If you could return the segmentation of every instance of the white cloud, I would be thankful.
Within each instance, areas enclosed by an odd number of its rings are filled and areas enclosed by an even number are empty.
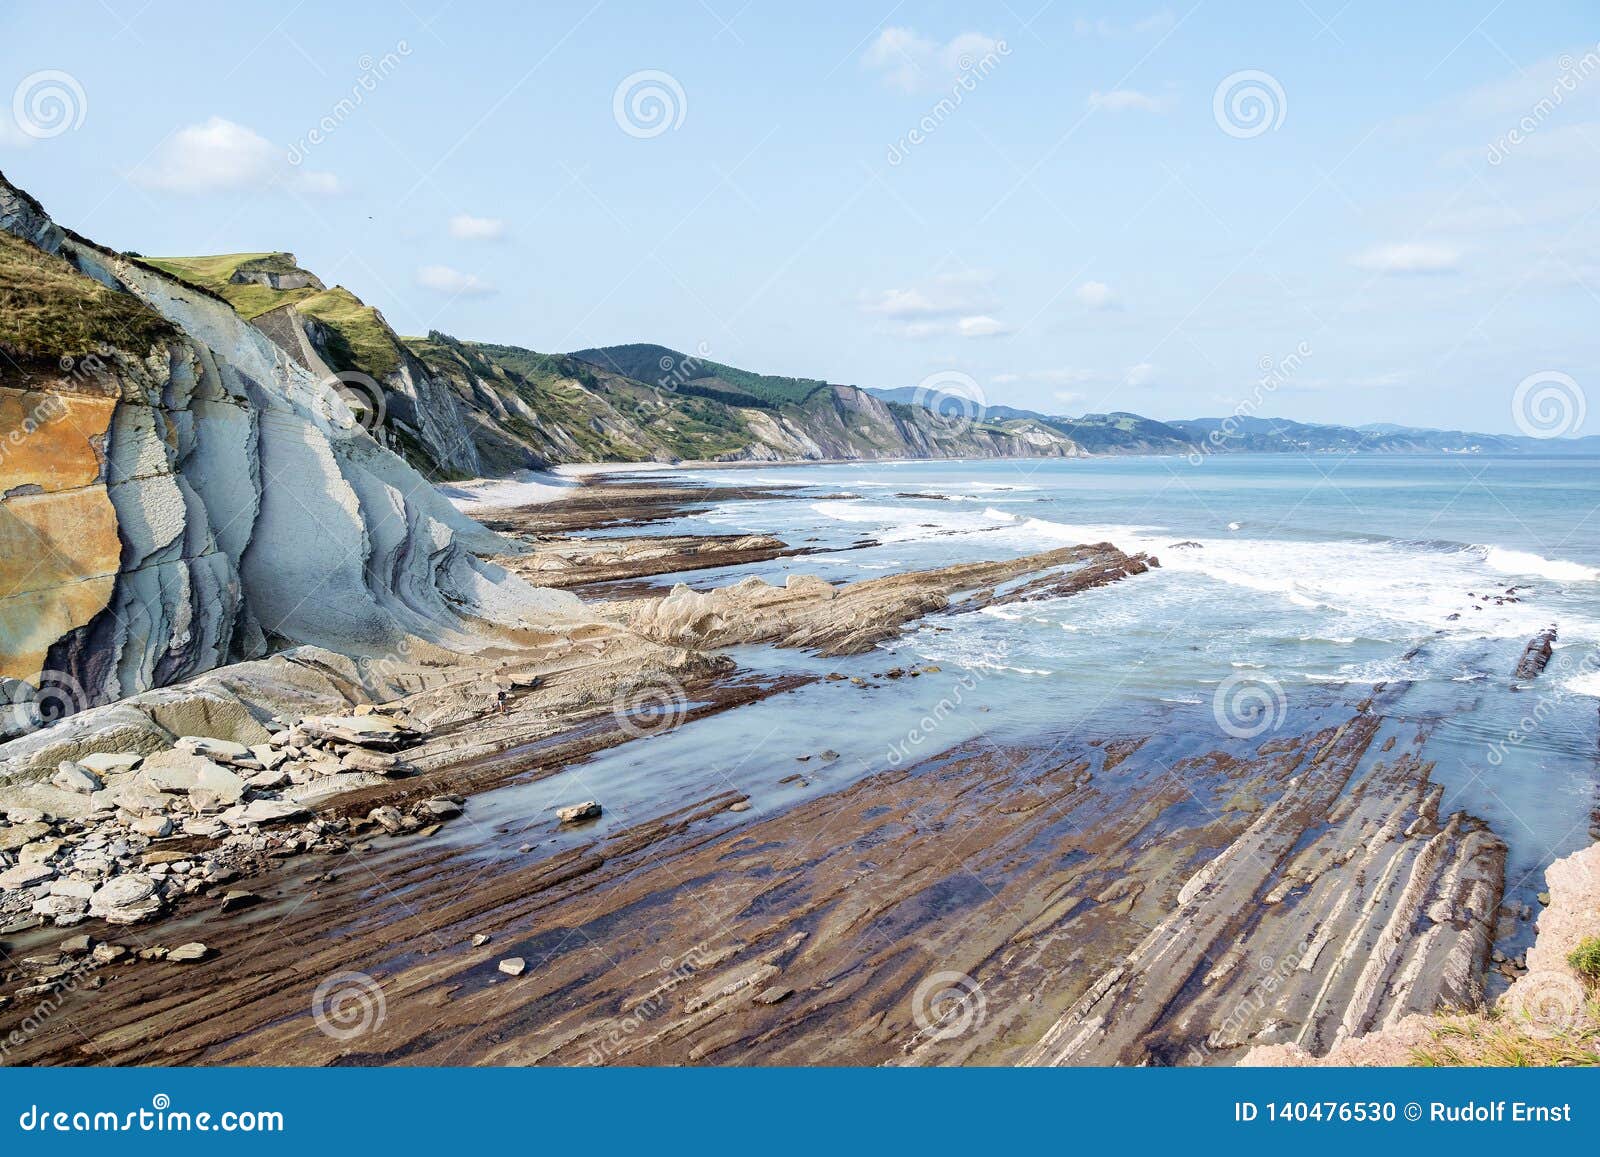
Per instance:
[[[1155,368],[1151,363],[1141,362],[1129,368],[1124,376],[1124,385],[1131,387],[1138,387],[1148,385],[1154,379]]]
[[[1065,405],[1073,405],[1084,400],[1086,396],[1081,393],[1073,391],[1057,391],[1052,394],[1054,400]]]
[[[0,148],[25,148],[31,146],[34,142],[35,138],[24,132],[14,121],[8,112],[0,110]]]
[[[923,291],[916,289],[895,289],[886,290],[876,297],[863,302],[861,307],[864,312],[895,318],[904,318],[938,316],[956,311],[948,307],[937,304]]]
[[[247,127],[214,115],[208,121],[178,129],[129,175],[136,183],[152,189],[184,194],[205,194],[280,186],[304,193],[324,195],[339,192],[339,181],[331,173],[302,170],[290,164],[287,153]]]
[[[478,296],[495,292],[494,287],[481,280],[477,275],[466,273],[444,265],[432,265],[418,268],[415,281],[421,287],[438,292],[459,296]]]
[[[1162,9],[1148,16],[1137,20],[1125,26],[1106,19],[1090,20],[1079,17],[1074,23],[1074,32],[1080,36],[1095,36],[1114,38],[1132,34],[1144,34],[1166,32],[1177,24],[1175,14],[1169,9]]]
[[[1134,111],[1161,112],[1165,110],[1165,103],[1157,97],[1136,90],[1126,89],[1117,89],[1105,92],[1096,91],[1091,93],[1087,103],[1090,108],[1114,112]]]
[[[1121,308],[1120,299],[1110,286],[1100,281],[1087,281],[1079,286],[1075,292],[1076,299],[1088,309],[1099,311],[1117,310]]]
[[[337,195],[342,189],[339,179],[332,173],[320,171],[300,171],[290,182],[290,186],[303,193],[322,196]]]
[[[977,32],[963,32],[944,43],[922,36],[912,29],[901,27],[885,27],[861,58],[864,66],[880,73],[888,86],[910,93],[940,88],[952,82],[990,54],[1000,49],[1002,41]]]
[[[1012,332],[1011,327],[998,319],[987,315],[961,317],[956,323],[956,331],[961,337],[978,338],[999,336]]]
[[[459,240],[497,240],[503,237],[507,227],[502,219],[478,217],[463,213],[451,217],[449,224],[449,232],[452,237]]]
[[[965,272],[943,274],[920,286],[888,289],[874,295],[864,294],[859,305],[863,313],[902,320],[949,317],[980,312],[992,306],[992,295],[987,291],[993,275],[981,270],[970,270]]]
[[[1459,270],[1461,254],[1457,248],[1442,243],[1410,242],[1375,247],[1355,256],[1352,260],[1357,267],[1375,272],[1401,275],[1450,273]]]

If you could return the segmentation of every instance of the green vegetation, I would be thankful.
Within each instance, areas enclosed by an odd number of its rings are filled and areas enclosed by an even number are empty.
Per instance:
[[[143,258],[144,264],[226,300],[242,316],[249,320],[290,303],[324,326],[328,359],[336,370],[357,370],[380,380],[400,367],[400,348],[376,309],[364,305],[351,291],[339,286],[322,290],[319,281],[296,289],[277,289],[248,280],[235,280],[236,276],[256,273],[303,274],[292,254],[279,252],[186,257]]]
[[[1571,1067],[1600,1065],[1600,1001],[1591,998],[1572,1029],[1550,1036],[1533,1036],[1512,1015],[1495,1008],[1484,1014],[1441,1015],[1429,1029],[1433,1043],[1412,1050],[1411,1062],[1417,1066]]]
[[[507,416],[495,418],[495,426],[534,451],[553,460],[575,459],[636,461],[654,458],[711,458],[747,446],[750,435],[736,412],[709,399],[640,382],[602,366],[572,356],[544,354],[514,346],[467,342],[434,331],[425,338],[402,339],[430,373],[453,382],[458,391],[469,392],[474,378],[505,394],[512,394],[537,415],[537,424],[509,407]]]
[[[321,322],[329,334],[329,356],[337,370],[357,369],[379,380],[400,369],[401,351],[394,336],[377,310],[364,304],[347,289],[337,286],[299,300],[296,304],[298,311]]]
[[[802,403],[813,394],[827,386],[823,380],[759,374],[676,351],[655,344],[639,343],[578,351],[573,357],[638,381],[660,386],[669,386],[686,395],[707,397],[728,404],[774,408]]]
[[[300,301],[322,291],[313,286],[292,290],[279,290],[254,282],[233,280],[235,273],[267,272],[288,273],[298,270],[291,253],[241,253],[195,257],[142,258],[143,263],[186,283],[208,291],[226,300],[241,316],[250,319],[286,304]]]
[[[1600,982],[1600,937],[1587,937],[1568,956],[1567,961],[1579,975],[1591,982]]]
[[[0,349],[16,360],[57,360],[93,352],[103,344],[144,355],[152,344],[175,337],[173,327],[133,295],[113,290],[82,274],[62,258],[44,253],[6,231],[0,231]]]

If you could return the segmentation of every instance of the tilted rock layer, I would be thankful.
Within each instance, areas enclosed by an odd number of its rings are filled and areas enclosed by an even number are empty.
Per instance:
[[[0,178],[0,228],[6,235],[8,320],[0,323],[0,417],[5,420],[4,458],[0,458],[0,676],[5,678],[3,734],[299,642],[357,655],[479,647],[486,623],[505,630],[584,613],[572,596],[539,591],[473,553],[504,552],[508,544],[458,512],[401,458],[373,441],[320,376],[215,297],[56,227],[36,202]],[[73,295],[68,317],[91,317],[80,333],[68,333],[48,312]]]

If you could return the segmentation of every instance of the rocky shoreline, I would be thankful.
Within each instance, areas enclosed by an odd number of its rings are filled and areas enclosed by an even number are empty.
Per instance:
[[[1101,543],[837,585],[795,571],[783,587],[756,579],[665,588],[621,582],[805,554],[770,536],[582,538],[582,530],[658,521],[712,493],[623,480],[593,483],[549,504],[500,513],[498,526],[528,549],[498,559],[543,586],[555,574],[592,599],[560,626],[521,632],[470,657],[398,652],[356,659],[305,646],[82,714],[0,748],[0,1045],[6,1063],[526,1063],[1209,1064],[1314,1058],[1438,1009],[1481,1006],[1502,908],[1504,845],[1474,816],[1445,813],[1403,683],[1321,711],[1296,733],[1208,748],[1180,729],[1029,746],[974,740],[932,758],[859,774],[821,750],[746,781],[612,820],[602,796],[514,796],[616,746],[810,686],[849,697],[939,668],[773,675],[738,670],[718,649],[757,642],[822,656],[859,657],[921,620],[1134,581],[1160,563]],[[332,1016],[325,986],[344,977],[371,1015],[358,1033]],[[1565,887],[1540,922],[1593,918]]]

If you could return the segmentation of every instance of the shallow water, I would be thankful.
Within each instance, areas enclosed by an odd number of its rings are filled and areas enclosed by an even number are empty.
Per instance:
[[[1549,861],[1585,845],[1595,795],[1600,648],[1600,462],[1579,458],[1235,456],[1195,464],[1175,458],[856,464],[650,474],[651,481],[722,485],[731,481],[793,490],[789,499],[729,503],[627,534],[764,532],[831,552],[696,574],[697,581],[815,572],[837,582],[1100,540],[1160,557],[1162,569],[1077,596],[931,618],[882,651],[846,662],[745,647],[736,657],[754,669],[874,672],[899,663],[938,663],[942,674],[866,690],[820,684],[609,752],[572,772],[594,794],[658,811],[681,790],[738,786],[762,809],[976,738],[1037,744],[1163,731],[1197,751],[1265,740],[1365,697],[1376,683],[1405,684],[1398,715],[1427,733],[1446,812],[1461,809],[1488,820],[1509,845],[1508,900],[1531,903]],[[1550,623],[1560,628],[1557,653],[1544,677],[1521,689],[1510,676],[1525,643]],[[821,771],[794,758],[826,747],[842,757]],[[574,790],[559,780],[525,789],[565,800]],[[812,775],[812,786],[775,782],[799,769]]]

